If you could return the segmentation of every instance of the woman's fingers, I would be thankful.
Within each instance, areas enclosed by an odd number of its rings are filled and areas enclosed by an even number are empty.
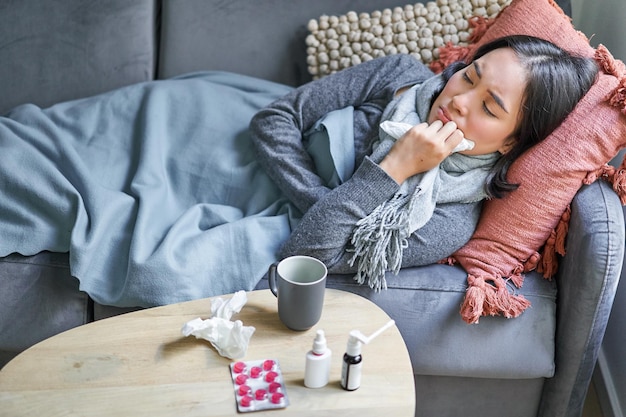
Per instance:
[[[422,123],[413,127],[395,143],[389,153],[379,164],[396,182],[401,183],[409,177],[436,167],[444,159],[451,154],[454,149],[463,139],[463,134],[457,127],[455,123],[451,122],[444,124],[440,121],[436,121],[431,124]]]
[[[444,124],[443,122],[437,120],[426,128],[431,130],[433,140],[438,141],[442,141],[445,145],[446,155],[449,155],[463,139],[464,135],[462,131],[458,129],[456,123],[451,121]]]

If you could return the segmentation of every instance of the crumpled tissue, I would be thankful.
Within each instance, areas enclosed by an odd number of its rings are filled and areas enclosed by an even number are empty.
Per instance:
[[[233,359],[236,359],[245,356],[250,339],[255,330],[254,326],[243,326],[242,320],[230,321],[231,318],[234,313],[238,313],[247,301],[246,292],[242,290],[235,293],[232,298],[226,301],[221,298],[214,299],[211,303],[211,318],[205,320],[197,318],[186,323],[181,329],[183,336],[188,336],[193,335],[197,338],[201,338],[208,341],[213,345],[220,355]]]
[[[386,133],[395,139],[398,139],[406,133],[410,129],[414,126],[413,125],[401,122],[395,122],[387,120],[380,124],[380,128]],[[461,142],[454,148],[453,153],[474,149],[475,143],[469,139],[463,138]]]

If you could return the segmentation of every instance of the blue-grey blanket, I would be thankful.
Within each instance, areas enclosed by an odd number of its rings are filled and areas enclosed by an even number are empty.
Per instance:
[[[71,272],[80,282],[80,287],[99,303],[121,306],[151,306],[252,289],[275,259],[276,250],[289,235],[295,211],[255,161],[248,131],[248,124],[253,114],[274,99],[288,92],[290,87],[234,74],[211,72],[193,74],[175,79],[137,84],[94,97],[62,103],[43,110],[33,105],[19,106],[0,119],[0,146],[2,150],[0,214],[0,256],[16,253],[31,255],[44,250],[70,253]]]

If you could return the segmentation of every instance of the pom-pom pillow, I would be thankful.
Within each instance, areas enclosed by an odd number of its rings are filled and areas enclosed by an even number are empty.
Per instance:
[[[547,39],[571,52],[596,58],[601,70],[596,82],[565,121],[545,140],[528,151],[512,164],[508,175],[509,181],[521,184],[519,189],[500,199],[486,201],[480,221],[472,239],[452,257],[467,271],[469,285],[461,311],[463,319],[469,323],[477,323],[481,315],[502,315],[513,318],[518,315],[530,304],[523,297],[510,294],[506,287],[505,278],[509,278],[518,288],[523,282],[523,273],[538,267],[549,278],[555,271],[550,263],[555,247],[561,251],[569,204],[581,186],[599,177],[608,178],[622,199],[622,204],[626,201],[622,189],[624,169],[612,170],[606,165],[626,143],[626,71],[623,63],[613,58],[606,48],[601,45],[594,50],[585,36],[574,28],[570,20],[553,0],[514,0],[490,23],[480,40],[464,49],[469,59],[473,50],[482,44],[499,37],[514,34],[525,34]],[[451,56],[457,60],[461,48],[450,47],[448,51],[442,50],[442,60],[449,51]],[[538,252],[546,242],[543,258]]]
[[[441,0],[422,3],[407,4],[403,7],[357,14],[353,11],[341,16],[331,16],[325,15],[316,20],[311,20],[308,25],[309,34],[306,39],[308,71],[315,79],[348,67],[377,57],[402,53],[411,54],[426,65],[436,62],[439,56],[439,47],[446,45],[468,46],[473,29],[468,20],[474,17],[495,17],[511,0]]]

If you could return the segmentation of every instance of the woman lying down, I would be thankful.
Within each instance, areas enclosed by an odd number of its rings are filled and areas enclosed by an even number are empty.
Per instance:
[[[80,288],[101,304],[123,306],[153,306],[254,288],[272,262],[289,254],[308,254],[324,261],[331,272],[356,274],[356,280],[377,289],[384,288],[384,271],[429,264],[447,257],[468,241],[477,225],[481,201],[515,191],[516,185],[506,181],[507,168],[522,152],[543,139],[560,124],[595,80],[597,69],[593,60],[572,56],[548,42],[525,36],[512,36],[482,46],[469,64],[455,63],[438,76],[407,54],[375,59],[293,89],[289,87],[244,76],[218,72],[198,73],[172,79],[138,84],[90,98],[62,103],[43,110],[31,105],[17,107],[0,120],[0,139],[3,147],[0,257],[15,252],[28,256],[44,250],[70,253],[71,273],[80,280]]]

